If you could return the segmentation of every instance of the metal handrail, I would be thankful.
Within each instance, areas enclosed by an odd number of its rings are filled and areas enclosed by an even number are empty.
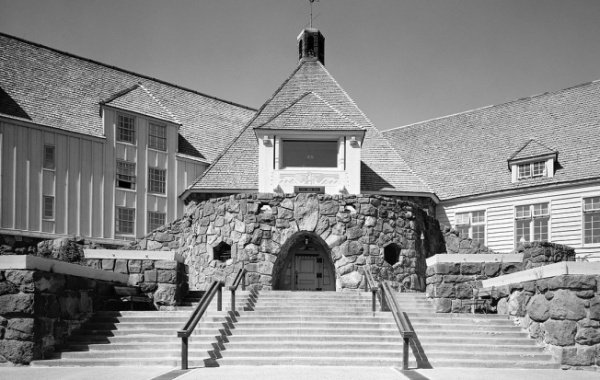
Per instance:
[[[188,338],[190,337],[198,323],[207,309],[214,296],[217,295],[217,311],[222,311],[222,288],[225,284],[221,281],[215,279],[208,290],[201,299],[198,305],[188,320],[183,328],[177,331],[177,336],[182,338],[181,366],[183,370],[188,370]]]
[[[394,317],[396,324],[403,339],[403,369],[408,370],[408,360],[410,339],[414,338],[415,334],[400,307],[397,300],[394,296],[394,292],[390,285],[389,281],[384,281],[379,285],[377,285],[373,277],[369,266],[366,266],[364,270],[365,283],[364,287],[366,291],[371,291],[373,295],[372,302],[372,309],[374,313],[376,310],[376,306],[377,294],[381,288],[381,296],[380,300],[381,306],[381,310],[384,310],[384,302],[388,307]]]
[[[370,267],[367,266],[364,270],[365,282],[365,292],[371,291],[372,295],[372,311],[375,312],[376,310],[377,295],[380,286],[376,284],[376,283],[370,271]]]
[[[243,266],[238,272],[235,279],[234,278],[233,284],[228,288],[231,292],[231,311],[235,313],[235,293],[240,284],[241,284],[243,292],[246,288],[245,277],[246,272],[247,273],[246,269]]]
[[[381,288],[382,290],[383,296],[394,317],[396,324],[403,339],[403,369],[408,370],[408,359],[410,339],[414,339],[415,335],[414,331],[406,318],[399,305],[396,298],[393,296],[394,292],[391,287],[389,281],[383,281]]]

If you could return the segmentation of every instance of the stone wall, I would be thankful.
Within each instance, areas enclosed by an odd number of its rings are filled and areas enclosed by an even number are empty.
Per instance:
[[[174,260],[153,260],[131,259],[86,259],[86,265],[95,268],[118,273],[129,274],[129,282],[130,286],[125,295],[130,295],[150,298],[154,305],[157,310],[175,310],[176,306],[187,291],[186,270],[185,266],[181,263]]]
[[[44,272],[36,270],[0,270],[0,360],[20,364],[27,364],[34,359],[40,359],[54,350],[54,346],[59,344],[92,315],[93,311],[101,307],[102,300],[112,295],[112,287],[109,283],[68,275]]]
[[[546,345],[564,366],[576,367],[590,366],[600,370],[600,296],[599,292],[600,274],[596,275],[564,275],[546,279],[540,279],[507,286],[499,290],[494,296],[498,303],[498,313],[515,316],[520,325],[528,331],[531,337],[536,339]]]
[[[526,242],[518,245],[516,252],[523,254],[523,262],[524,266],[522,270],[538,267],[554,263],[565,261],[575,261],[576,256],[575,249],[568,246],[547,242]]]
[[[239,194],[189,204],[184,217],[149,234],[135,244],[134,249],[151,250],[175,250],[182,254],[189,269],[190,288],[203,290],[214,278],[226,279],[231,278],[243,264],[247,266],[249,283],[255,288],[272,289],[274,285],[274,271],[287,254],[280,249],[291,237],[301,232],[321,241],[327,249],[334,264],[339,289],[357,289],[363,280],[362,272],[368,263],[377,278],[390,280],[409,289],[424,289],[426,264],[424,259],[443,250],[443,241],[438,222],[414,203],[377,196],[308,194]],[[221,242],[231,245],[231,259],[224,262],[214,259],[214,249]],[[391,243],[399,247],[398,263],[392,266],[383,259],[384,248]]]
[[[492,254],[497,253],[482,244],[470,238],[461,236],[457,230],[447,226],[442,226],[442,231],[445,242],[446,253],[451,254]]]

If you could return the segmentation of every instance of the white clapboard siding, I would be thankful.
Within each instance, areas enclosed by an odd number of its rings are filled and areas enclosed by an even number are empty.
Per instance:
[[[582,199],[588,197],[600,195],[600,183],[591,184],[566,186],[558,188],[533,191],[524,190],[523,192],[507,195],[498,195],[474,200],[441,202],[437,210],[437,216],[442,224],[453,226],[455,213],[482,210],[486,211],[486,245],[493,250],[500,252],[509,252],[514,250],[514,209],[516,205],[532,204],[544,202],[548,202],[550,207],[550,218],[549,229],[550,241],[574,247],[580,257],[586,256],[587,260],[600,260],[600,244],[583,246],[583,234]]]
[[[105,138],[99,138],[8,119],[0,118],[0,172],[2,180],[0,184],[0,233],[36,236],[49,238],[53,235],[77,235],[85,237],[103,239],[120,239],[115,234],[115,209],[116,205],[136,208],[135,237],[147,234],[147,211],[164,212],[167,223],[183,215],[183,203],[178,197],[207,167],[207,163],[189,158],[177,157],[178,139],[178,127],[173,124],[167,125],[167,152],[147,148],[148,130],[148,118],[141,115],[136,115],[136,144],[123,144],[115,141],[117,111],[107,108],[104,113]],[[123,159],[136,163],[137,186],[135,192],[115,188],[116,159]],[[148,166],[167,170],[166,194],[147,194],[147,180]],[[55,170],[43,169],[45,144],[55,146]],[[54,219],[43,219],[43,195],[54,197]]]

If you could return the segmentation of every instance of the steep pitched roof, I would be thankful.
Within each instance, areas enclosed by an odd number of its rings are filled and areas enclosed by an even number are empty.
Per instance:
[[[153,112],[150,116],[162,118],[171,118],[181,124],[179,139],[179,151],[184,154],[212,161],[235,136],[254,114],[255,110],[161,81],[66,53],[0,33],[0,115],[14,119],[23,120],[63,130],[99,137],[103,137],[102,119],[99,113],[100,102],[109,99],[126,88],[132,90],[113,100],[121,107],[129,106],[132,111],[145,113]],[[151,98],[162,105],[154,107]],[[140,82],[142,86],[134,88]]]
[[[159,99],[140,83],[119,93],[105,101],[102,101],[101,104],[150,116],[177,124],[181,124],[173,113],[165,107]]]
[[[543,156],[545,155],[556,154],[557,152],[551,149],[540,143],[534,139],[529,139],[525,144],[509,157],[509,161],[525,159]]]
[[[361,153],[361,191],[365,193],[384,190],[420,193],[431,191],[427,186],[406,164],[361,111],[320,62],[314,61],[303,61],[275,93],[261,108],[255,117],[217,160],[189,189],[194,190],[204,190],[224,188],[229,189],[258,189],[258,145],[253,130],[274,122],[285,126],[285,120],[299,121],[301,125],[307,125],[301,120],[317,119],[321,111],[337,125],[342,122],[341,115],[351,123],[345,124],[366,130]],[[299,115],[292,114],[299,111]]]
[[[313,92],[307,92],[301,96],[287,107],[277,114],[264,124],[256,128],[263,130],[271,129],[284,130],[352,130],[363,131],[363,128],[343,115],[324,101],[321,97]]]
[[[386,131],[384,134],[412,168],[420,174],[442,200],[544,185],[566,183],[600,178],[600,155],[598,149],[600,145],[600,82],[596,81],[579,86],[427,121]],[[505,160],[518,150],[528,155],[551,151],[560,153],[553,178],[534,178],[513,183]],[[536,143],[526,144],[532,137]]]

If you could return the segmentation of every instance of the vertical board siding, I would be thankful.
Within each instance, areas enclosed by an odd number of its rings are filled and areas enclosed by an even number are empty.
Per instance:
[[[42,173],[43,157],[44,145],[43,132],[35,129],[31,129],[29,142],[30,146],[30,158],[29,179],[30,183],[29,188],[29,194],[28,198],[29,208],[28,224],[27,229],[31,231],[41,231],[42,197],[41,191],[42,187],[41,179]]]
[[[600,245],[590,246],[583,246],[583,219],[582,198],[600,195],[600,184],[592,184],[566,187],[558,189],[523,192],[523,193],[462,202],[451,201],[443,202],[437,207],[437,216],[442,224],[454,226],[454,213],[477,210],[486,210],[486,245],[493,250],[500,252],[514,251],[514,209],[516,205],[532,204],[544,202],[548,202],[550,207],[549,240],[559,244],[565,244],[575,248],[578,254],[587,254],[600,259]]]
[[[80,177],[81,173],[80,168],[81,159],[80,152],[80,139],[72,137],[68,139],[69,164],[67,208],[65,211],[67,216],[67,231],[69,235],[79,235],[79,227],[80,223],[79,219],[80,201]]]
[[[102,208],[104,216],[103,235],[104,238],[113,238],[114,234],[115,202],[114,198],[115,192],[115,168],[116,164],[115,149],[115,112],[107,109],[104,113],[104,119],[106,142],[104,145],[104,196],[102,199]]]
[[[17,136],[16,147],[17,151],[16,174],[15,178],[16,182],[15,193],[15,203],[13,203],[15,219],[15,224],[14,228],[24,230],[27,228],[28,198],[28,187],[27,164],[29,160],[28,153],[28,141],[29,137],[28,128],[17,126]]]
[[[81,146],[80,158],[81,162],[81,170],[79,196],[80,200],[79,219],[79,236],[91,237],[91,223],[90,219],[91,213],[91,187],[93,170],[92,169],[92,141],[81,139]]]
[[[92,229],[91,236],[96,237],[104,237],[104,215],[105,211],[103,207],[104,197],[105,192],[104,189],[104,145],[93,141],[92,146],[93,173],[93,177],[91,193],[91,200],[92,204],[91,211],[91,219]]]
[[[15,142],[16,138],[15,125],[5,124],[3,126],[3,151],[2,168],[3,180],[1,185],[2,189],[2,210],[3,214],[1,220],[1,224],[3,228],[14,228],[14,218],[15,188],[16,184],[15,180],[16,150]]]
[[[55,149],[56,155],[56,187],[55,210],[55,232],[59,234],[67,234],[67,225],[68,213],[67,211],[69,194],[68,193],[68,177],[69,173],[68,160],[68,137],[64,135],[56,134],[56,141]]]
[[[148,189],[147,180],[148,182],[148,160],[149,150],[147,149],[148,131],[148,123],[146,119],[136,117],[137,139],[136,138],[137,144],[136,150],[137,154],[137,162],[136,169],[139,179],[136,193],[137,197],[128,202],[128,207],[135,207],[136,212],[135,233],[136,236],[142,236],[145,234],[147,221],[146,214],[146,196]]]

